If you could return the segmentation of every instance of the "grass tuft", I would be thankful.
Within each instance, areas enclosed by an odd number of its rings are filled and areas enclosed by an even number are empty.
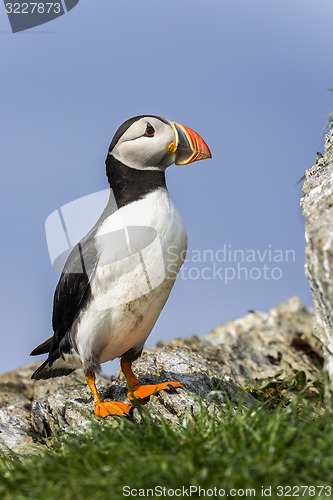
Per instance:
[[[320,414],[312,403],[303,405],[296,396],[286,407],[283,402],[272,407],[260,404],[248,410],[236,407],[229,401],[226,407],[220,406],[221,418],[214,416],[201,405],[198,413],[193,416],[189,412],[178,425],[153,421],[146,408],[142,408],[140,425],[119,417],[116,426],[107,421],[92,422],[88,433],[61,437],[54,444],[54,449],[26,457],[2,457],[0,461],[0,498],[5,499],[59,499],[64,500],[102,498],[123,499],[123,486],[139,489],[161,486],[174,489],[196,485],[202,488],[222,488],[227,491],[232,488],[256,488],[256,496],[260,496],[262,486],[275,488],[279,485],[333,485],[333,412],[329,409]]]

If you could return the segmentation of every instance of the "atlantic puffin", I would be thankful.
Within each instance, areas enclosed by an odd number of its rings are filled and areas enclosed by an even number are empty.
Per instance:
[[[184,165],[203,159],[211,158],[210,150],[201,136],[189,128],[154,115],[142,115],[128,119],[117,130],[111,142],[106,159],[106,173],[110,186],[110,198],[98,221],[83,239],[73,248],[66,261],[54,295],[52,321],[54,335],[32,350],[31,355],[48,354],[47,360],[32,374],[32,378],[38,380],[67,375],[79,368],[83,368],[86,380],[94,397],[96,418],[112,415],[128,416],[133,405],[114,401],[104,401],[98,393],[95,382],[95,374],[100,371],[100,364],[120,357],[122,371],[127,381],[129,400],[138,399],[146,402],[149,397],[161,390],[174,390],[183,385],[178,382],[170,381],[153,385],[141,385],[131,369],[131,364],[141,355],[144,344],[163,308],[185,258],[187,247],[187,234],[181,217],[170,197],[166,186],[165,171],[171,164]]]

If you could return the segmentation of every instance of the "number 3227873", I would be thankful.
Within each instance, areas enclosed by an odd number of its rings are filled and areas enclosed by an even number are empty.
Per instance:
[[[17,3],[7,2],[5,5],[7,14],[61,14],[61,4],[58,2],[51,2],[41,3],[35,2]]]

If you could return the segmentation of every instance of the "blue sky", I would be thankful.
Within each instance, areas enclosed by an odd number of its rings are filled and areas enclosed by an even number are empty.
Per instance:
[[[333,68],[330,57],[333,4],[331,0],[269,2],[265,0],[137,2],[101,0],[92,3],[82,0],[70,13],[30,31],[12,34],[4,7],[0,8],[1,116],[1,208],[2,242],[1,310],[2,328],[1,371],[10,370],[30,361],[29,351],[51,334],[52,297],[59,275],[51,266],[46,243],[44,225],[47,217],[62,205],[107,187],[104,162],[109,143],[117,127],[129,117],[139,114],[157,114],[190,127],[200,133],[211,148],[213,159],[182,167],[171,166],[166,173],[169,191],[183,218],[188,232],[190,261],[184,265],[199,279],[192,279],[186,273],[178,279],[168,302],[148,341],[149,346],[162,339],[207,333],[221,323],[240,316],[250,309],[266,310],[297,294],[305,304],[312,305],[309,287],[304,274],[304,222],[299,205],[301,186],[294,184],[315,161],[317,150],[323,151],[325,121],[333,106],[333,94],[326,89],[333,86]],[[237,270],[239,261],[217,262],[216,256],[225,248],[255,251],[256,261],[245,265],[249,272],[253,267],[260,268],[245,280],[245,271],[227,283],[217,275],[212,279],[214,266]],[[269,261],[269,250],[273,252],[291,250],[294,257],[287,262]],[[193,262],[194,256],[203,258],[204,250],[212,250],[213,262]],[[279,269],[273,278],[262,270],[263,265]],[[203,267],[210,269],[203,275]]]

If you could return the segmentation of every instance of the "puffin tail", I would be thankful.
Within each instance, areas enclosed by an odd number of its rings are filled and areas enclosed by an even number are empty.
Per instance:
[[[54,352],[52,355],[53,361],[49,358],[32,374],[31,378],[36,380],[47,379],[56,377],[69,375],[71,373],[76,369],[69,367],[60,355],[59,351],[59,357],[54,358]]]
[[[53,337],[50,337],[45,341],[34,349],[30,354],[32,356],[49,353],[50,351],[51,344]]]

